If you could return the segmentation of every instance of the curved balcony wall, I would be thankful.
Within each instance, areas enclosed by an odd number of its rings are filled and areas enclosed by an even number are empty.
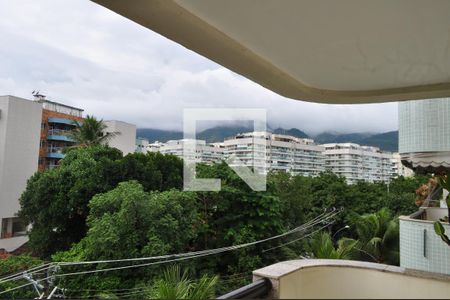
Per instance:
[[[400,267],[365,262],[342,260],[306,260],[298,260],[286,261],[271,265],[253,272],[253,282],[265,278],[270,279],[273,287],[267,298],[272,299],[405,299],[428,299],[447,298],[450,293],[450,276],[407,269]]]

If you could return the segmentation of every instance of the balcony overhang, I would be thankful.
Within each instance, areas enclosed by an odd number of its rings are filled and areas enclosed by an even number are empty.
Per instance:
[[[380,1],[360,0],[327,1],[307,0],[246,0],[211,1],[207,0],[184,1],[178,0],[93,0],[117,13],[138,23],[234,71],[285,97],[308,101],[327,103],[368,103],[444,97],[450,96],[450,1],[438,0],[432,2],[419,0]]]

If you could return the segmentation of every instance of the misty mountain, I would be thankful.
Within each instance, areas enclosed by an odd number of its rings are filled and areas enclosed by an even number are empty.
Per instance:
[[[167,142],[168,140],[181,139],[183,138],[183,133],[180,131],[172,131],[156,129],[146,128],[137,128],[137,132],[136,133],[137,137],[143,138],[147,139],[152,142],[158,141],[163,142]]]
[[[348,133],[344,134],[329,132],[324,132],[314,137],[314,140],[318,143],[343,143],[347,142],[358,143],[358,144],[363,140],[371,137],[374,134],[368,133]]]
[[[281,128],[277,128],[272,131],[272,132],[277,134],[281,134],[290,135],[299,138],[309,138],[309,136],[304,132],[300,130],[295,128],[287,129],[288,130]]]
[[[393,152],[398,151],[398,131],[394,131],[382,133],[347,133],[343,134],[334,132],[325,132],[312,137],[300,130],[295,128],[287,129],[277,128],[272,130],[267,129],[273,133],[290,135],[301,138],[313,138],[317,144],[330,143],[343,143],[348,142],[378,147],[383,150]],[[198,139],[206,140],[208,142],[219,142],[224,140],[225,138],[230,137],[239,133],[252,131],[253,127],[239,126],[217,126],[198,132],[197,136]],[[180,131],[169,131],[157,129],[139,128],[137,131],[137,136],[148,139],[152,142],[156,141],[165,142],[174,139],[182,139],[184,134]]]
[[[253,127],[235,126],[227,127],[229,126],[215,126],[217,127],[210,128],[202,131],[197,134],[197,138],[203,140],[204,140],[209,143],[216,142],[220,142],[224,140],[224,139],[235,135],[240,133],[253,131]]]
[[[329,132],[325,132],[313,137],[316,143],[345,143],[347,142],[370,146],[375,146],[385,151],[389,151],[394,152],[398,151],[398,131],[389,131],[391,132],[379,133],[352,133],[342,134]]]

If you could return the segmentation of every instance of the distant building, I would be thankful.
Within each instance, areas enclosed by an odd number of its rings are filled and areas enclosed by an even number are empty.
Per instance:
[[[286,172],[296,175],[311,176],[316,176],[321,172],[325,170],[324,165],[323,147],[315,144],[313,140],[285,135],[275,134],[267,132],[250,132],[239,134],[231,138],[227,139],[223,142],[224,152],[225,159],[234,156],[238,158],[248,166],[254,166],[255,170],[261,173],[266,173],[271,170]]]
[[[149,152],[149,140],[148,140],[144,138],[138,138],[140,137],[136,138],[135,148],[135,152],[140,153],[145,153]]]
[[[394,177],[402,176],[405,177],[409,177],[414,176],[414,171],[402,164],[401,157],[399,153],[394,153],[393,152],[391,161],[393,164],[393,173]]]
[[[382,181],[383,182],[389,182],[393,174],[392,153],[381,151],[378,147],[362,146],[352,143],[331,143],[322,145],[325,149],[325,168],[338,175],[345,177],[348,183],[353,184],[360,180],[372,182]]]
[[[120,121],[113,120],[111,121],[103,121],[107,126],[106,132],[117,133],[115,136],[108,141],[108,145],[116,148],[122,151],[124,155],[135,152],[136,134],[136,125]]]
[[[158,148],[158,151],[164,154],[171,154],[183,158],[184,145],[187,143],[195,143],[195,152],[187,152],[186,154],[189,159],[195,161],[199,163],[204,163],[211,164],[215,162],[219,162],[223,157],[223,149],[222,149],[211,144],[207,144],[204,140],[192,140],[183,139],[179,140],[171,140],[166,143],[155,145],[153,144],[154,149]]]

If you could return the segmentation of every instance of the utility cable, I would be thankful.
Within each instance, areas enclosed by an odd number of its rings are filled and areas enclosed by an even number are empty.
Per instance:
[[[156,265],[202,257],[239,249],[251,246],[287,236],[294,233],[303,231],[320,223],[322,223],[338,214],[342,211],[334,209],[330,212],[326,212],[306,223],[293,229],[281,234],[264,239],[248,243],[215,249],[184,253],[180,254],[166,255],[154,257],[124,259],[118,260],[112,260],[94,261],[67,263],[53,263],[48,265],[54,265],[65,266],[85,264],[104,263],[111,263],[129,261],[133,262],[136,261],[163,259],[167,260],[140,264],[92,270],[60,274],[55,274],[35,281],[38,282],[43,281],[55,277],[60,277],[80,275],[112,271]],[[6,293],[24,287],[31,285],[31,283],[27,283],[4,291],[1,291],[0,294]],[[7,282],[2,278],[0,282]],[[166,259],[166,258],[176,257],[173,259]]]

